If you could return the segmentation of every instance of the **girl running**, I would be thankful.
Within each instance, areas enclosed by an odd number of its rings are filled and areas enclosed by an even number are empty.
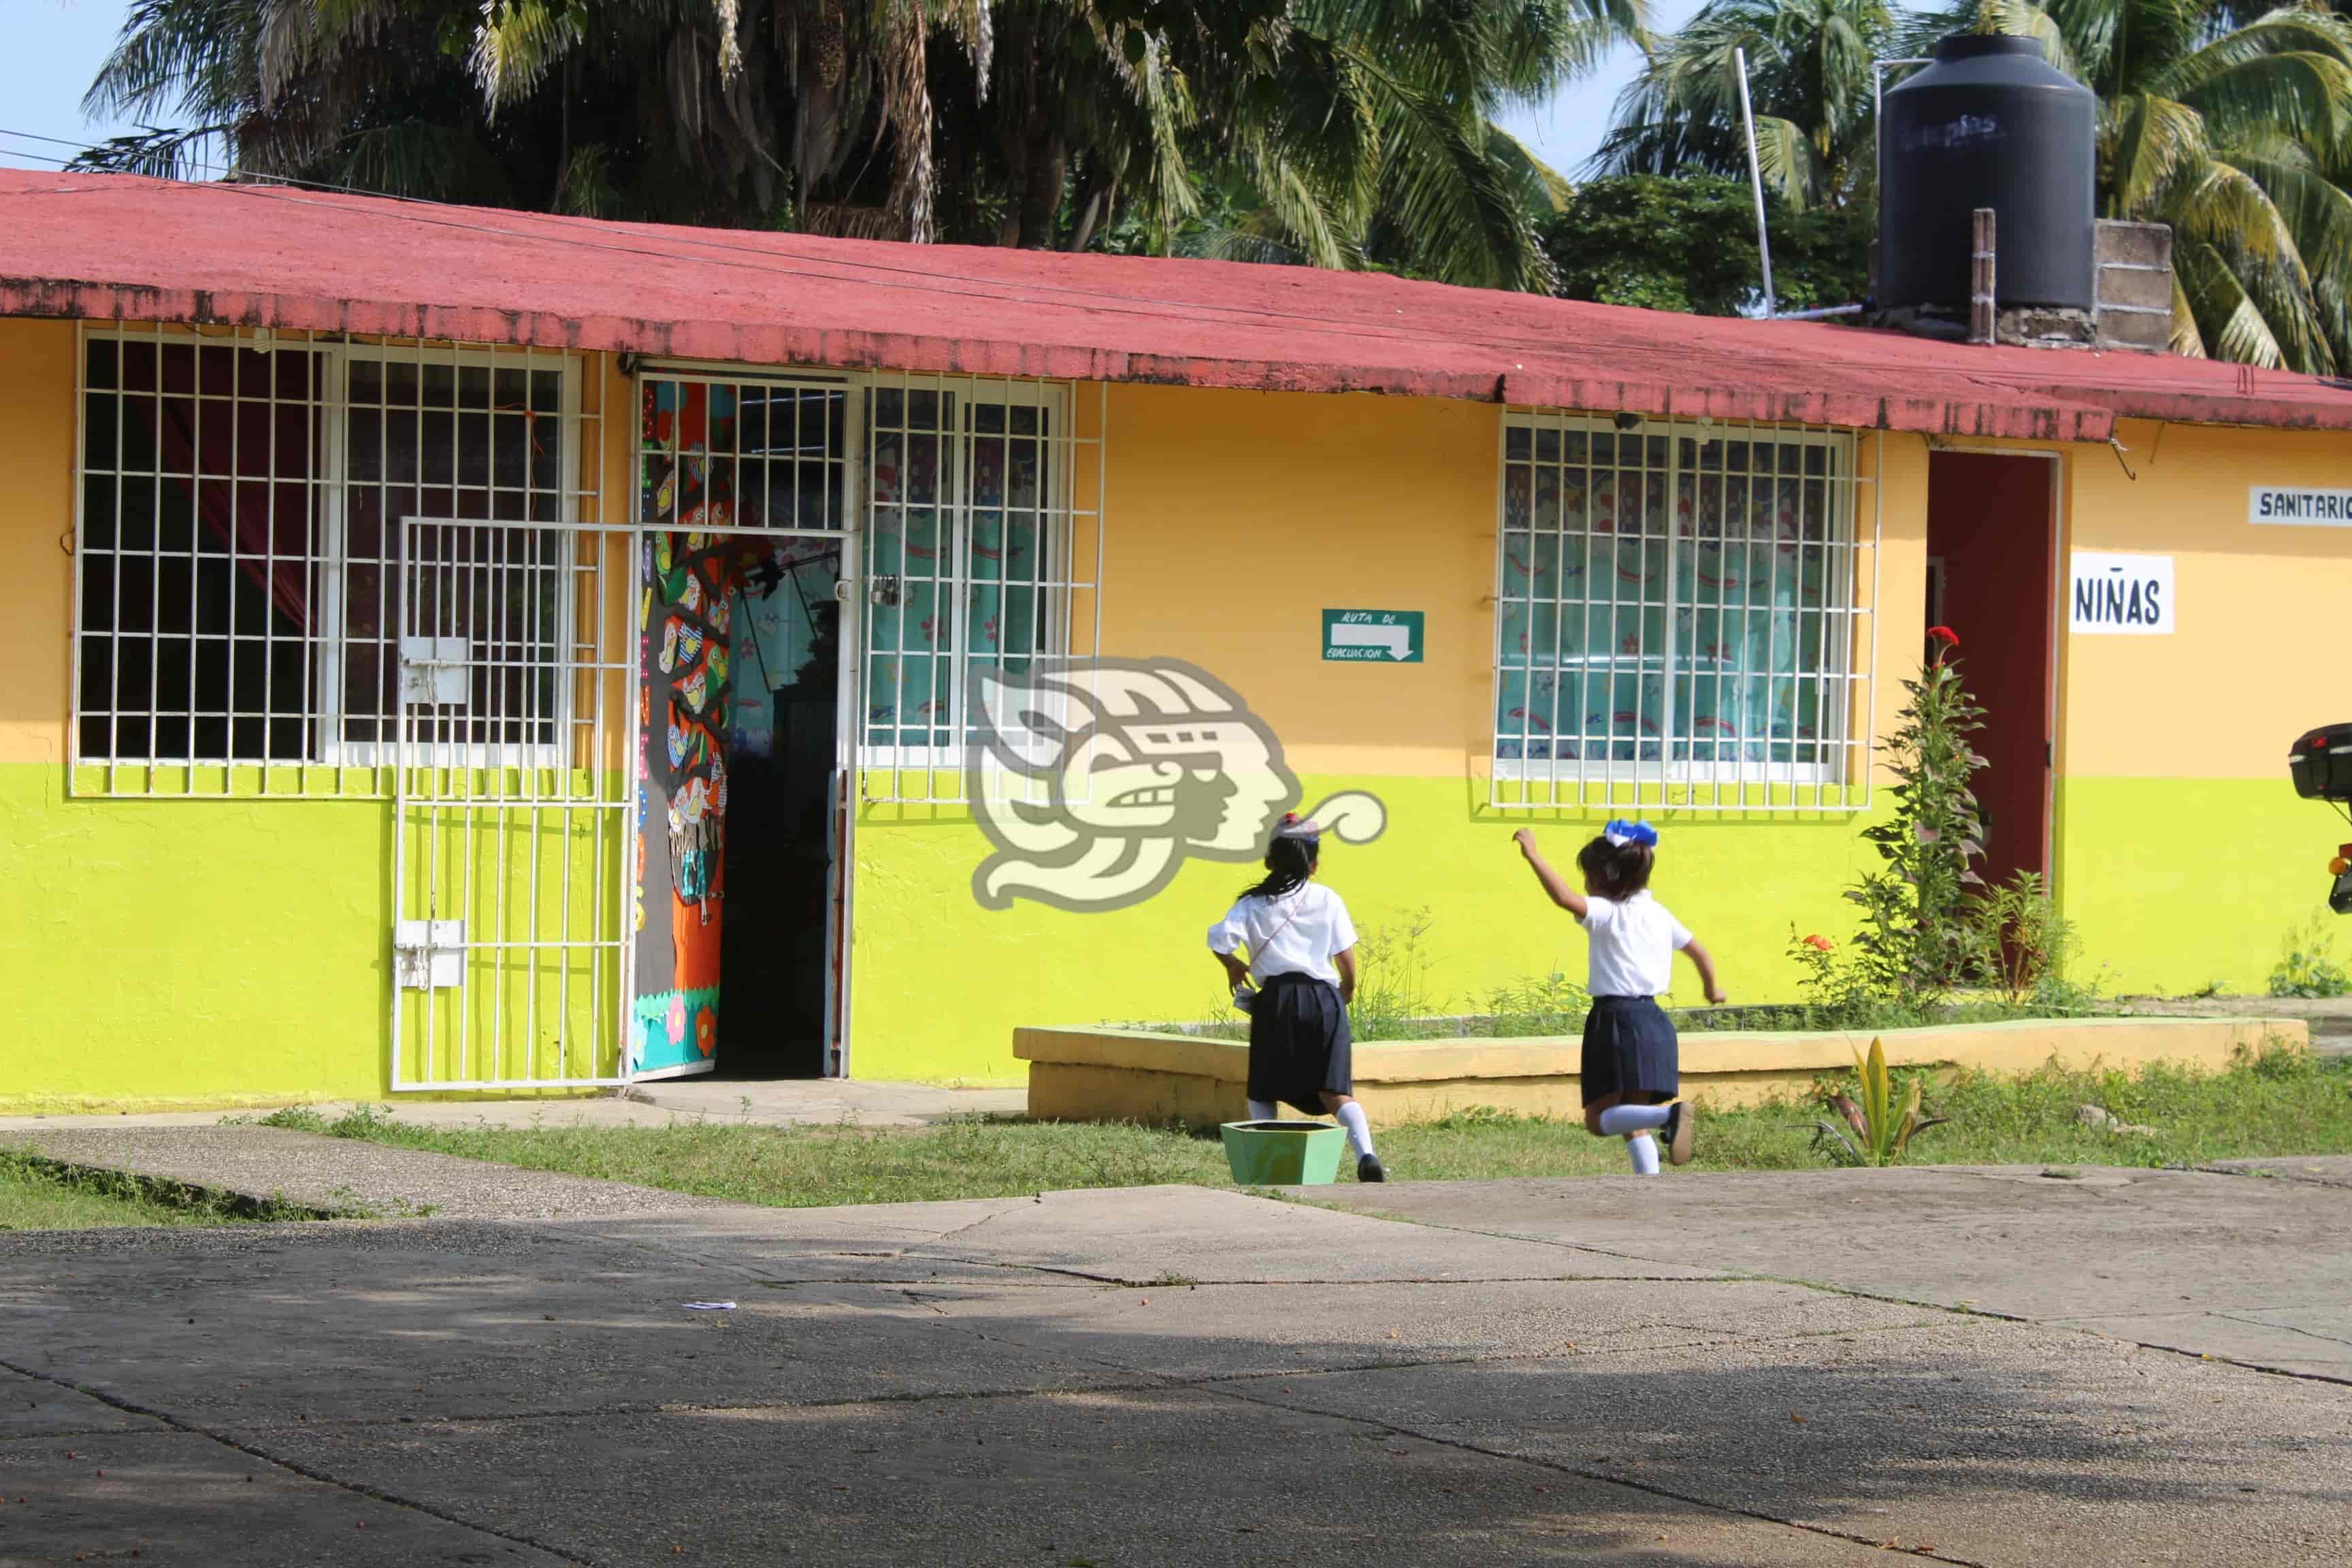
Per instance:
[[[1672,954],[1681,950],[1694,962],[1710,1005],[1725,1003],[1709,953],[1647,890],[1658,837],[1651,825],[1613,820],[1577,855],[1585,891],[1578,893],[1539,855],[1532,829],[1519,829],[1514,839],[1551,900],[1585,927],[1590,942],[1590,1010],[1582,1039],[1580,1085],[1587,1128],[1594,1136],[1624,1136],[1636,1173],[1657,1174],[1661,1163],[1652,1130],[1663,1130],[1673,1164],[1687,1164],[1692,1153],[1696,1106],[1678,1100],[1678,1051],[1675,1029],[1654,998],[1671,989]]]
[[[1208,932],[1208,942],[1234,991],[1235,1002],[1251,1018],[1247,1092],[1252,1121],[1276,1121],[1282,1101],[1308,1113],[1332,1113],[1346,1130],[1360,1182],[1384,1181],[1364,1110],[1352,1096],[1351,1035],[1346,1008],[1356,988],[1355,931],[1340,896],[1314,881],[1319,858],[1319,827],[1286,813],[1265,856],[1265,873]]]

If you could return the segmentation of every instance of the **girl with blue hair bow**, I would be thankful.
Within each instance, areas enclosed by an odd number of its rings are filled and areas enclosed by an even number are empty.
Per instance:
[[[1672,1163],[1687,1164],[1692,1153],[1696,1107],[1678,1099],[1678,1043],[1675,1026],[1655,999],[1671,989],[1673,953],[1685,952],[1696,966],[1710,1005],[1725,1003],[1708,952],[1647,891],[1658,839],[1654,826],[1614,819],[1576,857],[1584,891],[1577,891],[1539,855],[1532,829],[1519,829],[1514,839],[1550,899],[1585,928],[1591,949],[1591,1003],[1582,1039],[1580,1086],[1587,1128],[1594,1136],[1625,1137],[1635,1173],[1653,1175],[1660,1170],[1660,1152],[1652,1132],[1663,1134]]]

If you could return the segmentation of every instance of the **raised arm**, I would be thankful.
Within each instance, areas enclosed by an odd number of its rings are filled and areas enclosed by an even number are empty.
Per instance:
[[[1523,828],[1515,833],[1514,840],[1548,895],[1556,905],[1580,920],[1586,915],[1589,905],[1586,898],[1576,890],[1543,858],[1537,847],[1532,829]]]
[[[1699,973],[1709,1005],[1723,1005],[1728,999],[1720,988],[1711,956],[1704,946],[1694,938],[1681,950],[1692,962]]]

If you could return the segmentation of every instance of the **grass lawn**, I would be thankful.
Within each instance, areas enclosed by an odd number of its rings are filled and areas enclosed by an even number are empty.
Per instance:
[[[1009,1195],[1045,1190],[1178,1183],[1223,1185],[1230,1180],[1219,1142],[1176,1129],[967,1119],[917,1131],[867,1131],[851,1128],[765,1128],[681,1122],[664,1129],[428,1129],[368,1111],[329,1124],[312,1111],[286,1110],[268,1122],[518,1165],[769,1205],[807,1206]],[[2278,1052],[2220,1074],[2040,1072],[2021,1079],[1932,1074],[1928,1105],[1953,1121],[1922,1134],[1913,1149],[1916,1163],[2168,1165],[2244,1156],[2352,1152],[2352,1060]],[[1622,1143],[1589,1137],[1579,1124],[1474,1112],[1427,1124],[1374,1129],[1393,1180],[1577,1175],[1626,1169]],[[1786,1102],[1703,1118],[1695,1170],[1820,1168],[1830,1162],[1812,1146],[1815,1107]],[[2076,1120],[2086,1103],[2156,1131],[2148,1136],[2102,1131]]]
[[[0,1231],[199,1225],[222,1223],[235,1216],[207,1207],[162,1196],[131,1179],[93,1173],[68,1172],[0,1150]]]

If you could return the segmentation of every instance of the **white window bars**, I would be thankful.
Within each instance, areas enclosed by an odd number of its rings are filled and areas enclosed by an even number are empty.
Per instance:
[[[1515,409],[1503,421],[1496,627],[1496,699],[1488,800],[1496,807],[1856,810],[1868,805],[1878,530],[1876,477],[1858,474],[1856,444],[1850,433],[1715,422],[1673,422]],[[1857,492],[1872,487],[1866,521]]]
[[[389,798],[403,658],[462,668],[470,690],[447,710],[442,765],[547,765],[566,751],[562,711],[498,683],[551,681],[571,660],[569,608],[547,588],[548,570],[570,546],[553,529],[601,519],[602,393],[569,354],[527,348],[330,340],[153,325],[83,328],[80,352],[71,788],[76,795],[208,798]],[[403,523],[415,518],[550,524],[499,536],[514,559],[490,563],[407,559]],[[438,648],[404,647],[396,617],[403,596],[428,596],[455,572],[489,585],[479,606],[450,605],[441,618],[463,625]]]
[[[866,801],[962,803],[966,797],[965,751],[975,736],[968,699],[975,671],[1023,674],[1043,661],[1091,657],[1098,650],[1107,392],[1098,385],[1087,396],[1067,384],[893,375],[873,382],[866,428],[869,574],[861,721],[861,789]]]
[[[679,533],[863,529],[865,574],[854,714],[861,797],[869,802],[963,803],[971,676],[979,668],[1022,672],[1041,660],[1088,657],[1097,649],[1107,390],[1063,383],[904,374],[846,374],[656,365],[639,374],[639,515],[645,525]],[[803,595],[834,593],[842,553],[806,539],[776,552]]]

